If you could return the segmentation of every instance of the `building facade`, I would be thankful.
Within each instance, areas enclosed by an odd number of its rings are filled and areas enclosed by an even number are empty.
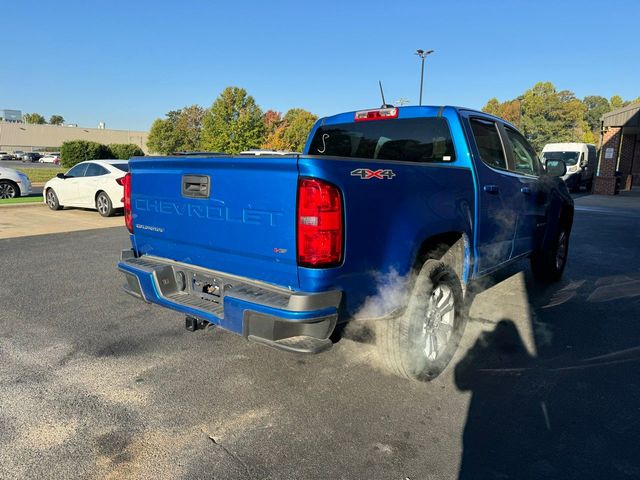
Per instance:
[[[594,185],[594,193],[601,194],[614,195],[620,189],[630,189],[633,184],[640,185],[640,104],[634,104],[611,111],[601,117],[601,129],[600,152],[597,176]]]
[[[0,151],[32,151],[55,150],[60,148],[63,142],[74,140],[86,140],[106,144],[117,143],[134,144],[140,147],[144,152],[148,153],[147,145],[148,131],[115,130],[98,128],[90,128],[63,126],[16,123],[0,121]]]

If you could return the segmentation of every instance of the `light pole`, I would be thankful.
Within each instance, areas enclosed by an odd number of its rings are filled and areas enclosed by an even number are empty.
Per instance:
[[[419,104],[421,107],[422,103],[423,86],[424,76],[424,70],[425,58],[429,55],[435,52],[433,51],[435,50],[427,50],[427,51],[420,49],[418,49],[415,54],[419,56],[421,59],[421,72],[420,89]]]

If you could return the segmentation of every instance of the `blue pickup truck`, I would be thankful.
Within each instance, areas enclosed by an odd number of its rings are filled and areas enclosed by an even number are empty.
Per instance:
[[[543,168],[530,144],[510,123],[484,113],[458,107],[387,107],[351,112],[320,119],[310,133],[303,154],[256,157],[204,154],[133,158],[124,185],[125,222],[131,234],[132,249],[123,251],[118,268],[126,277],[125,291],[142,300],[183,313],[190,330],[209,322],[263,344],[292,352],[318,353],[333,345],[330,338],[336,326],[352,320],[374,320],[376,342],[392,373],[422,382],[438,375],[452,358],[463,329],[465,292],[469,282],[528,256],[536,279],[549,282],[559,279],[565,267],[573,218],[573,201],[560,177],[567,169],[561,161],[550,161]]]

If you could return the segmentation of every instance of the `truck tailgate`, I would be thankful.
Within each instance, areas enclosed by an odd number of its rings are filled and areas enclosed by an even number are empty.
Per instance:
[[[261,157],[157,157],[137,158],[130,161],[133,223],[136,248],[139,253],[156,256],[292,288],[298,288],[296,256],[296,202],[298,175],[298,156]]]

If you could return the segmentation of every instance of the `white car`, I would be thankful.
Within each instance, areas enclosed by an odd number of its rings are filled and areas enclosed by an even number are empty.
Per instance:
[[[122,201],[124,194],[122,180],[128,171],[128,162],[124,160],[92,160],[79,163],[72,168],[65,174],[61,173],[46,183],[43,190],[45,204],[53,210],[60,210],[65,206],[95,209],[104,217],[112,216],[116,210],[124,207]]]
[[[58,153],[49,153],[51,154],[46,154],[39,159],[39,163],[52,163],[58,165],[60,164],[60,154]]]
[[[0,167],[0,199],[6,199],[30,195],[32,191],[31,183],[26,174],[17,170],[9,168]]]

